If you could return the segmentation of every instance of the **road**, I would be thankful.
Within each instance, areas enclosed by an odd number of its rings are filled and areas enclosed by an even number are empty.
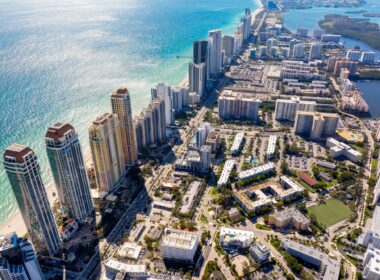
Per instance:
[[[365,167],[365,178],[361,179],[363,187],[364,195],[361,205],[359,206],[358,213],[359,220],[358,224],[364,226],[364,216],[365,204],[367,200],[367,191],[369,187],[368,184],[368,179],[371,175],[372,161],[372,154],[375,147],[375,143],[370,130],[369,131],[364,122],[358,117],[354,115],[345,112],[340,109],[340,105],[339,101],[336,96],[335,99],[338,103],[337,109],[340,114],[350,117],[358,121],[361,127],[362,132],[365,134],[368,140],[369,144],[368,154],[369,158],[367,160]],[[340,88],[335,79],[331,78],[331,81],[334,87],[337,91],[341,92]]]

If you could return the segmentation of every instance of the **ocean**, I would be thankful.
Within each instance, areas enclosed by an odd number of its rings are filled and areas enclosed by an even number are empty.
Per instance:
[[[149,104],[151,87],[158,82],[177,84],[185,77],[192,52],[192,41],[200,39],[205,39],[209,30],[222,29],[223,33],[230,34],[235,30],[246,7],[255,10],[258,6],[257,2],[250,0],[123,0],[102,1],[98,0],[14,0],[10,1],[0,0],[0,109],[2,113],[2,120],[0,124],[0,148],[1,154],[11,143],[18,143],[30,146],[38,155],[44,181],[46,185],[53,181],[45,150],[44,137],[47,127],[58,121],[69,122],[75,127],[79,135],[84,153],[88,153],[89,147],[87,136],[87,128],[98,115],[111,110],[109,96],[112,90],[122,85],[128,87],[131,94],[133,112],[136,113]],[[2,164],[0,164],[0,224],[16,211],[17,207]],[[177,54],[184,58],[177,59]]]

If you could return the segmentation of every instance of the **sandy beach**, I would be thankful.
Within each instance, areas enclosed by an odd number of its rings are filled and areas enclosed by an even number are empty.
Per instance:
[[[21,236],[27,234],[27,230],[22,217],[21,213],[18,209],[17,212],[13,214],[8,218],[6,222],[0,225],[0,235],[2,235],[14,232]],[[50,205],[53,206],[58,200],[56,189],[54,182],[49,182],[51,183],[46,184],[46,191]],[[92,166],[92,160],[91,153],[86,153],[84,156],[84,160],[86,168],[88,168]]]

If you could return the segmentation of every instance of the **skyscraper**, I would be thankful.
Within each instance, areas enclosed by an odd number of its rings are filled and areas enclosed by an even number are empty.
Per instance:
[[[206,68],[204,63],[198,64],[190,63],[189,66],[189,80],[190,92],[196,92],[202,97],[205,91],[206,85],[206,79],[205,81],[206,73]]]
[[[70,211],[74,218],[78,221],[83,221],[93,210],[93,206],[89,189],[89,185],[86,170],[78,137],[74,129],[70,124],[64,123],[56,123],[56,124],[48,128],[45,137],[46,149],[50,165],[53,175],[59,198],[62,207]]]
[[[225,63],[230,63],[232,58],[236,53],[237,49],[237,44],[235,36],[225,35],[222,37],[222,49],[224,50],[226,59]]]
[[[176,114],[182,111],[184,107],[188,106],[189,102],[188,103],[189,90],[188,88],[179,86],[171,86],[170,88],[170,92],[173,102],[173,108]]]
[[[163,100],[164,100],[165,114],[165,125],[168,126],[174,124],[175,118],[175,114],[173,106],[173,100],[171,92],[170,86],[163,83],[157,83],[155,87],[151,89],[151,95],[152,100],[153,100],[159,97]]]
[[[111,191],[125,171],[124,162],[123,149],[122,145],[120,123],[117,115],[115,114],[106,113],[96,119],[89,128],[89,137],[93,161],[94,163],[95,176],[97,185],[99,192],[107,192]]]
[[[221,69],[222,65],[222,35],[221,30],[214,30],[209,32],[208,39],[208,67],[207,65],[208,76],[219,73]]]
[[[207,59],[207,55],[208,41],[204,40],[199,40],[201,41],[194,41],[193,46],[193,63],[198,64],[202,63],[206,63]]]
[[[252,19],[252,15],[250,10],[246,8],[245,11],[245,12],[241,20],[241,21],[243,24],[243,39],[246,40],[248,39],[251,33]]]
[[[164,101],[159,98],[151,101],[148,107],[143,110],[134,120],[135,124],[136,137],[137,141],[137,146],[140,152],[145,148],[162,143],[166,139],[165,126],[165,120]]]
[[[122,143],[123,149],[123,154],[126,166],[132,166],[136,163],[137,159],[137,148],[135,135],[135,131],[133,127],[132,111],[131,106],[130,96],[127,88],[119,88],[111,93],[111,99],[112,109],[113,113],[117,114],[120,122],[121,134]]]
[[[40,167],[35,154],[30,148],[23,145],[13,144],[5,150],[3,157],[3,163],[14,194],[23,219],[34,247],[38,253],[44,254],[47,253],[51,256],[58,252],[61,244],[56,224],[50,207],[45,189],[40,172]]]
[[[0,236],[0,279],[9,280],[41,280],[45,279],[40,267],[37,261],[32,245],[24,238],[19,238],[15,233],[7,235]]]

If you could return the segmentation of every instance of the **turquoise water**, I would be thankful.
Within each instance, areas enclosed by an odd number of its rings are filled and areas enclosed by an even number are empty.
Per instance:
[[[380,13],[380,0],[367,0],[367,4],[357,8],[324,8],[326,7],[307,9],[295,9],[291,10],[286,14],[285,19],[285,24],[288,29],[294,31],[298,28],[302,27],[310,29],[314,29],[319,28],[318,24],[319,20],[323,19],[324,15],[329,14],[339,14],[346,15],[352,17],[362,17],[362,14],[349,14],[345,13],[346,11],[365,10],[371,13]],[[344,38],[345,45],[347,48],[351,48],[355,46],[360,46],[364,50],[369,50],[376,51],[377,55],[377,59],[380,59],[380,51],[374,49],[363,42],[356,40],[348,38]],[[380,25],[380,17],[374,17],[368,19],[372,22],[376,23]]]
[[[254,10],[258,4],[251,0],[127,0],[123,1],[77,0],[50,1],[46,0],[22,0],[10,1],[0,0],[0,105],[3,119],[0,123],[0,153],[9,145],[14,142],[26,144],[35,150],[40,159],[45,183],[52,181],[44,147],[44,134],[48,126],[59,120],[69,122],[75,126],[79,134],[83,150],[88,153],[87,127],[96,116],[110,110],[109,93],[121,84],[127,86],[131,92],[133,109],[135,113],[148,104],[150,97],[150,89],[156,82],[179,83],[186,75],[189,59],[176,59],[177,55],[190,56],[192,52],[191,48],[193,40],[206,38],[208,30],[219,28],[226,33],[232,33],[238,25],[240,16],[246,6]],[[17,209],[1,163],[0,172],[0,224]]]

